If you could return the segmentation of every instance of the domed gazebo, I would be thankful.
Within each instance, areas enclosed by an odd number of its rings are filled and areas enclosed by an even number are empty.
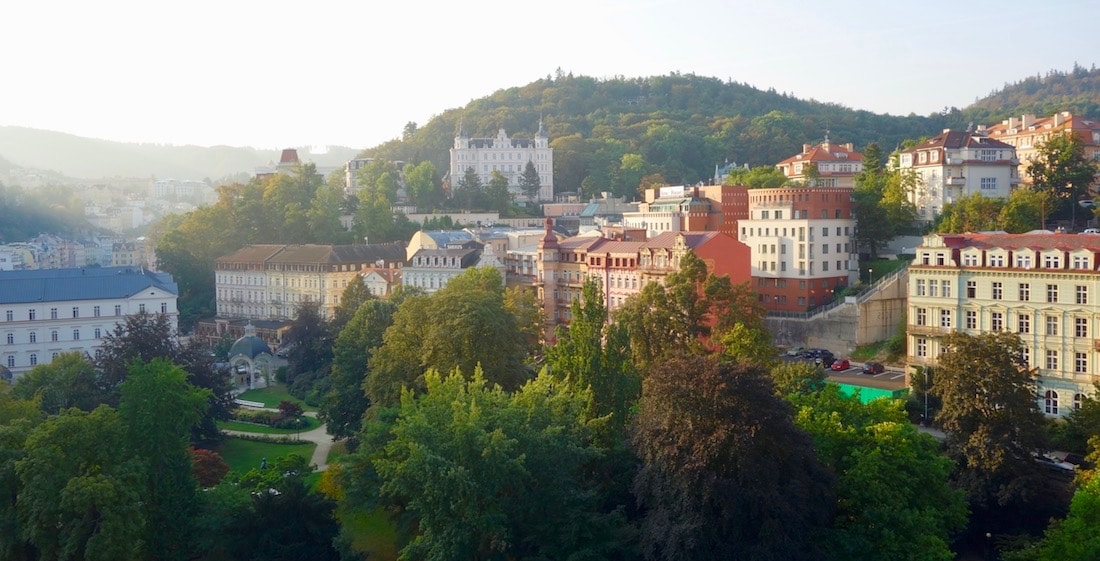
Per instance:
[[[273,360],[273,354],[269,346],[262,339],[255,335],[253,326],[249,323],[245,328],[245,335],[236,341],[232,346],[228,354],[228,358],[233,374],[234,382],[238,389],[254,389],[258,387],[267,387],[271,379]]]

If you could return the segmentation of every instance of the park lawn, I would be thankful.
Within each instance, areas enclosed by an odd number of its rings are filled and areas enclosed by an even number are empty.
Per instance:
[[[897,270],[907,266],[911,263],[911,258],[897,259],[880,259],[869,261],[860,262],[860,275],[861,281],[867,283],[881,279]],[[871,277],[873,273],[873,280]]]
[[[314,417],[303,416],[307,426],[300,429],[286,429],[270,427],[265,425],[232,420],[228,421],[218,421],[217,425],[220,430],[230,430],[262,434],[291,435],[309,431],[317,428],[321,426],[321,422]]]
[[[229,436],[216,450],[233,471],[246,472],[253,468],[259,469],[263,458],[267,459],[269,465],[273,463],[275,459],[295,454],[301,455],[309,461],[317,444],[306,441],[298,441],[284,444],[254,441]]]
[[[248,401],[262,402],[266,408],[276,408],[281,401],[287,401],[298,403],[302,407],[304,411],[311,411],[316,412],[317,408],[307,404],[299,399],[289,394],[284,384],[275,384],[266,388],[260,388],[249,390],[237,396],[237,398]]]
[[[358,511],[348,514],[341,514],[339,518],[341,523],[347,531],[347,535],[352,536],[350,546],[352,550],[365,554],[366,558],[387,561],[396,561],[398,557],[397,540],[397,529],[381,507],[366,512]]]

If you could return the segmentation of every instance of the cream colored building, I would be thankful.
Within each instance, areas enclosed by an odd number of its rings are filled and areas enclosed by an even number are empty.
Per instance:
[[[553,201],[553,150],[549,145],[549,138],[540,119],[538,131],[532,139],[510,138],[504,129],[499,129],[497,136],[490,138],[470,138],[462,126],[450,151],[450,165],[448,173],[453,188],[470,167],[478,174],[483,184],[488,184],[495,170],[508,178],[509,190],[518,200],[528,200],[527,195],[520,189],[519,180],[529,161],[534,165],[540,179],[540,190],[533,201],[544,202]]]
[[[231,254],[218,258],[215,263],[217,316],[221,318],[268,319],[289,319],[294,317],[297,307],[304,302],[320,302],[322,314],[327,318],[331,318],[342,294],[350,282],[360,282],[360,274],[366,274],[373,270],[399,270],[405,262],[405,247],[401,244],[348,245],[264,245],[247,245]]]
[[[1079,405],[1083,397],[1094,393],[1094,384],[1100,377],[1100,235],[1048,233],[1008,234],[998,232],[973,234],[933,234],[925,237],[909,270],[908,307],[908,376],[921,375],[923,367],[934,367],[942,351],[941,338],[955,331],[975,335],[986,332],[1011,331],[1021,338],[1029,366],[1038,370],[1038,408],[1049,416],[1064,416]]]
[[[1014,146],[1020,163],[1020,176],[1026,184],[1031,181],[1028,169],[1032,160],[1038,153],[1039,146],[1053,135],[1071,132],[1078,137],[1084,147],[1085,157],[1100,162],[1100,121],[1084,118],[1064,110],[1049,117],[1037,117],[1032,114],[1025,114],[1018,118],[1012,117],[990,127],[978,129],[990,137]]]

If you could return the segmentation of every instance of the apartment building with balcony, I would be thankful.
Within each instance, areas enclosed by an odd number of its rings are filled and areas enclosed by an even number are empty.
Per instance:
[[[761,304],[770,311],[802,312],[833,301],[837,291],[858,280],[858,255],[855,241],[856,221],[851,188],[831,187],[785,187],[748,190],[749,217],[739,222],[738,239],[751,250],[751,276]]]
[[[1017,167],[1019,161],[1013,146],[976,132],[945,129],[942,133],[900,153],[897,166],[903,171],[915,174],[917,182],[916,188],[910,192],[909,198],[916,208],[919,221],[928,222],[940,214],[947,203],[955,202],[961,197],[977,193],[984,197],[1007,198],[1013,188],[1020,183]]]
[[[1084,396],[1094,394],[1094,383],[1100,380],[1100,236],[1042,232],[1023,234],[988,233],[968,234],[934,234],[925,237],[909,270],[907,325],[909,376],[920,375],[924,367],[934,368],[943,349],[942,337],[955,332],[973,334],[1001,331],[1014,332],[1022,339],[1025,359],[1038,372],[1037,400],[1041,411],[1050,416],[1064,416],[1079,405]]]

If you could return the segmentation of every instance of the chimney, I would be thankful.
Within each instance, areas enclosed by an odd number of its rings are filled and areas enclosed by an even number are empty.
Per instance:
[[[1064,117],[1062,113],[1056,113],[1053,118],[1053,125],[1056,127],[1061,126],[1065,122]]]
[[[846,143],[842,146],[848,151],[854,151],[854,144],[852,143]]]
[[[1034,114],[1024,114],[1021,118],[1021,127],[1026,128],[1031,126],[1035,123],[1036,117]]]
[[[1017,121],[1015,117],[1010,117],[1007,122],[1008,128],[1013,129],[1017,128]]]
[[[803,146],[802,153],[805,154],[809,152],[811,148],[811,145],[809,144],[803,144]]]

